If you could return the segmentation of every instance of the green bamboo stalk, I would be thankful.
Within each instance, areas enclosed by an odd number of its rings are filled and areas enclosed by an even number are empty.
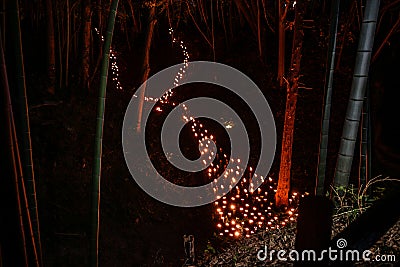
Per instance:
[[[103,46],[103,56],[100,73],[100,87],[98,108],[95,143],[92,185],[92,194],[91,221],[92,225],[90,255],[90,262],[91,266],[98,267],[99,230],[100,204],[101,161],[102,153],[102,145],[104,122],[105,104],[107,83],[109,64],[110,51],[114,27],[118,4],[119,0],[113,0],[110,7],[110,13],[109,13],[107,29],[105,35],[105,40]]]
[[[12,40],[15,45],[15,55],[16,77],[16,88],[18,93],[19,107],[20,110],[18,120],[20,122],[22,145],[22,158],[24,175],[26,184],[30,211],[32,215],[32,224],[37,252],[40,262],[42,261],[40,230],[37,205],[34,170],[33,165],[31,140],[27,98],[25,78],[24,65],[22,47],[19,10],[18,0],[9,1],[10,7],[10,23]]]
[[[346,114],[339,151],[334,182],[335,186],[348,186],[357,135],[367,82],[372,50],[374,41],[376,25],[379,9],[380,0],[366,0],[365,12],[362,24],[357,54],[354,71],[352,84],[349,101]]]
[[[333,87],[332,89],[334,75],[335,63],[336,50],[337,36],[337,30],[339,15],[340,0],[334,0],[331,5],[331,9],[330,40],[328,48],[327,65],[325,79],[325,98],[323,106],[323,118],[321,128],[320,142],[319,149],[319,159],[317,173],[317,178],[316,195],[323,196],[325,191],[324,186],[326,174],[326,162],[328,150],[329,129],[329,125],[331,110],[331,102]]]

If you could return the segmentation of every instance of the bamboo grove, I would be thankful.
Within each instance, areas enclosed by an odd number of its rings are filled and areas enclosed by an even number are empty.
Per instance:
[[[227,48],[243,30],[250,33],[249,41],[255,44],[260,62],[273,62],[277,86],[285,92],[286,105],[282,132],[279,177],[276,198],[276,206],[288,206],[292,165],[292,153],[295,131],[297,96],[302,93],[299,81],[302,71],[302,65],[304,29],[308,27],[328,27],[324,100],[321,110],[322,120],[316,183],[316,195],[325,195],[331,185],[345,187],[349,185],[357,139],[361,137],[360,148],[359,185],[367,183],[371,176],[370,147],[371,131],[370,126],[368,78],[369,66],[377,60],[391,38],[400,28],[398,12],[400,1],[350,1],[344,4],[341,0],[327,1],[253,0],[148,0],[144,1],[68,0],[42,0],[34,1],[2,0],[1,29],[1,74],[2,90],[1,137],[5,142],[1,158],[6,159],[0,166],[5,176],[0,185],[0,193],[11,206],[2,202],[1,209],[12,215],[1,219],[2,235],[0,261],[5,266],[44,265],[36,188],[39,177],[35,176],[30,126],[28,89],[26,83],[23,48],[27,46],[21,28],[38,34],[45,51],[44,95],[74,102],[98,93],[99,97],[95,142],[91,210],[90,259],[92,266],[98,266],[99,227],[101,166],[104,118],[109,66],[109,61],[112,56],[112,38],[114,33],[131,48],[135,42],[143,42],[143,51],[129,51],[141,57],[142,65],[141,81],[145,82],[153,71],[149,60],[155,32],[162,22],[174,29],[195,29],[198,37],[212,55],[213,60],[218,61],[217,43],[222,37]],[[327,173],[328,136],[330,129],[331,100],[334,87],[334,73],[343,63],[343,51],[348,43],[349,36],[355,32],[360,35],[348,107],[338,154],[335,173]],[[330,18],[322,18],[317,13],[330,9]],[[4,246],[3,240],[14,240]],[[359,123],[363,127],[359,135]],[[19,258],[12,255],[24,255]],[[144,94],[139,98],[144,101]]]

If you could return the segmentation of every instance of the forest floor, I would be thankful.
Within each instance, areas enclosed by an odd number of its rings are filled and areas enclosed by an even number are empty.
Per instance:
[[[233,266],[237,267],[258,266],[293,266],[294,262],[286,262],[278,260],[275,252],[271,261],[268,256],[265,261],[260,261],[257,257],[258,250],[264,250],[266,246],[269,253],[272,249],[276,251],[283,250],[288,252],[295,249],[296,224],[294,223],[283,228],[265,231],[260,231],[253,235],[249,238],[245,238],[229,242],[222,248],[214,249],[210,244],[205,253],[201,254],[199,260],[199,266],[207,266],[211,267],[220,266]],[[400,253],[400,219],[388,232],[377,241],[375,245],[369,249],[373,255],[395,255],[397,264]],[[367,263],[359,260],[355,266],[395,266],[396,262],[372,263]],[[345,228],[345,224],[336,223],[333,227],[333,236]],[[288,258],[287,253],[284,257]]]

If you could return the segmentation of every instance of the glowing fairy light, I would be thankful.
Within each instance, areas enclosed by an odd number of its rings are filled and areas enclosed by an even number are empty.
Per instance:
[[[112,81],[114,81],[116,86],[116,89],[121,90],[123,89],[119,79],[119,68],[117,62],[117,57],[111,46],[109,53],[110,51],[110,55],[109,58],[111,63]],[[94,28],[96,33],[101,37],[101,41],[104,42],[104,37],[97,28]]]

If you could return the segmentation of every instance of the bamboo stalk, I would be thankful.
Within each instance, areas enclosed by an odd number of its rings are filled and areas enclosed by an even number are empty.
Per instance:
[[[48,85],[47,89],[48,93],[53,94],[55,94],[55,89],[56,71],[55,64],[56,66],[55,46],[54,25],[52,0],[46,0],[47,32],[47,65]]]
[[[259,55],[261,59],[263,55],[263,54],[261,34],[261,17],[259,4],[259,0],[255,0],[257,1],[257,37],[258,43]]]
[[[382,50],[390,38],[393,34],[398,28],[400,25],[400,15],[396,22],[391,29],[385,38],[382,42],[381,44],[374,54],[372,58],[372,62],[375,62]]]
[[[221,21],[224,32],[225,39],[226,41],[226,45],[228,46],[230,42],[229,41],[229,37],[227,31],[225,19],[224,4],[222,0],[220,5],[221,13]]]
[[[11,123],[13,135],[13,144],[15,148],[16,154],[16,160],[18,168],[18,176],[17,183],[20,182],[23,199],[27,222],[28,226],[27,227],[31,238],[31,242],[33,254],[34,266],[38,267],[42,264],[39,262],[43,260],[40,258],[38,248],[36,244],[36,234],[34,231],[32,220],[31,211],[29,200],[27,194],[27,189],[25,185],[25,182],[23,174],[23,166],[20,155],[19,150],[17,135],[15,124],[13,119],[11,119]],[[12,114],[10,118],[13,118]]]
[[[60,14],[62,9],[62,8],[58,2],[56,2],[56,10],[57,32],[58,52],[59,69],[58,71],[59,79],[58,88],[62,88],[63,76],[63,56],[62,45],[63,41],[62,40],[62,36],[61,32],[64,32],[62,28],[62,19]],[[61,23],[60,21],[61,19]]]
[[[212,42],[213,58],[214,62],[216,60],[215,47],[215,42],[214,25],[214,15],[213,4],[211,1],[210,5],[210,9],[211,23],[211,32]]]
[[[340,0],[333,0],[331,7],[330,41],[328,47],[327,64],[325,78],[325,97],[323,107],[323,113],[321,127],[321,131],[319,148],[318,167],[317,172],[316,191],[316,195],[323,196],[325,192],[326,167],[326,163],[328,151],[329,128],[329,124],[331,111],[331,102],[333,87],[333,82],[335,66],[336,46],[337,36],[337,29],[339,16]]]
[[[84,0],[83,3],[83,20],[82,37],[83,35],[82,44],[82,62],[81,60],[82,68],[82,85],[83,89],[87,91],[90,90],[90,86],[89,82],[90,76],[90,62],[91,41],[90,43],[91,37],[91,1],[89,0]]]
[[[367,183],[369,179],[370,175],[370,166],[369,162],[370,158],[370,151],[369,147],[371,142],[370,131],[370,99],[369,94],[370,96],[370,91],[369,84],[367,84],[366,92],[363,105],[361,120],[360,134],[361,138],[360,147],[360,152],[359,175],[359,188]]]
[[[353,1],[349,12],[348,13],[347,21],[342,32],[342,35],[340,39],[339,51],[338,53],[336,66],[336,70],[339,70],[341,61],[342,55],[346,42],[347,33],[349,32],[350,28],[354,21],[355,17],[353,14],[355,12],[354,10],[356,7],[356,3],[354,2]]]
[[[13,32],[12,36],[13,40],[16,45],[15,57],[16,67],[16,88],[18,93],[20,109],[20,113],[18,119],[20,123],[22,135],[21,137],[23,150],[22,157],[24,164],[23,168],[25,180],[27,187],[27,191],[29,204],[29,208],[32,214],[32,225],[39,261],[42,262],[40,229],[37,206],[36,191],[35,178],[33,164],[32,150],[29,119],[27,95],[26,89],[25,78],[24,63],[22,49],[21,35],[18,0],[10,1],[10,13],[11,25],[13,28],[12,32]]]
[[[103,139],[104,117],[105,109],[106,92],[108,75],[109,65],[110,51],[116,16],[119,0],[113,0],[111,4],[107,28],[105,35],[105,40],[103,46],[103,57],[100,75],[100,86],[97,121],[96,128],[95,147],[94,154],[92,194],[91,220],[92,226],[90,240],[90,265],[93,267],[98,267],[99,245],[99,230],[100,208],[101,176],[102,141]]]
[[[197,23],[193,15],[190,10],[190,6],[189,3],[185,2],[187,3],[187,9],[190,16],[194,24],[200,33],[212,49],[213,47],[212,40],[211,42],[203,32],[200,27]]]
[[[375,34],[375,31],[379,8],[380,0],[367,0],[365,10],[365,12],[361,29],[360,37],[355,65],[351,90],[346,114],[337,162],[334,182],[335,186],[348,186],[357,135],[367,82],[370,63]]]
[[[9,159],[11,157],[13,174],[15,182],[15,190],[17,202],[18,215],[20,227],[24,258],[23,259],[25,265],[28,265],[28,260],[26,242],[25,232],[24,228],[20,196],[18,185],[18,178],[16,163],[16,159],[15,154],[19,152],[15,150],[13,139],[13,133],[11,125],[11,119],[13,122],[14,118],[12,112],[11,98],[10,93],[6,66],[3,46],[3,42],[0,40],[0,51],[1,73],[4,96],[6,113],[5,116],[6,121],[5,124],[7,128],[7,142],[10,146],[9,150],[10,152]],[[0,254],[0,267],[2,265],[2,258]],[[1,31],[0,36],[3,36]],[[1,254],[1,246],[0,248],[0,252]]]
[[[5,13],[6,9],[6,1],[2,1],[2,12],[3,10],[2,19],[2,27],[1,31],[2,31],[1,39],[3,47],[3,49],[5,48],[6,38],[5,39],[6,33],[5,29],[6,25],[6,17]]]
[[[65,87],[68,88],[69,78],[69,59],[70,41],[70,8],[69,1],[71,0],[66,0],[66,40],[65,59],[65,76],[64,74],[65,80]]]

